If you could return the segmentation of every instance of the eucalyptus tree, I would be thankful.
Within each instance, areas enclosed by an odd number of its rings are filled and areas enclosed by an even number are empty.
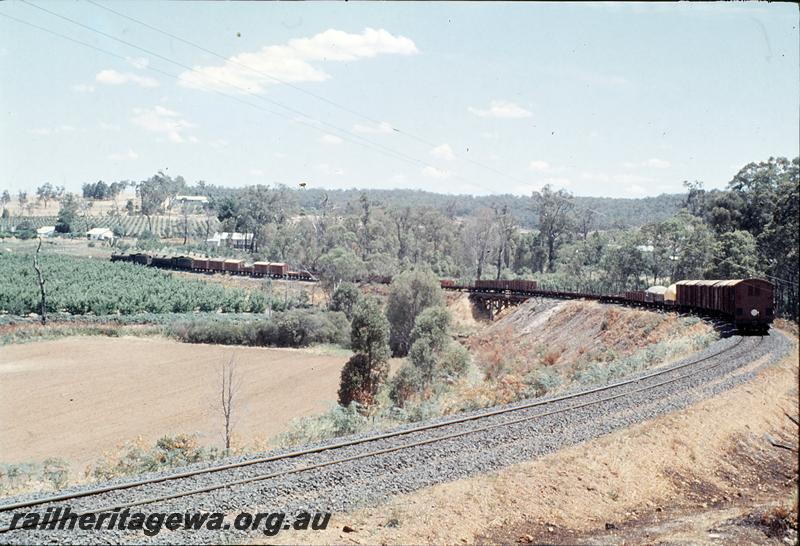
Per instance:
[[[545,185],[540,192],[534,192],[532,196],[535,204],[535,208],[538,212],[538,226],[546,246],[547,258],[547,268],[549,272],[555,271],[555,263],[558,247],[563,243],[565,238],[569,233],[574,221],[573,213],[575,206],[574,199],[570,193],[564,190],[553,191],[550,185]]]

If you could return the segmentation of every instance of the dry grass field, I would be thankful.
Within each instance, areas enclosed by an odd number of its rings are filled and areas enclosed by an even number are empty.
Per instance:
[[[334,356],[313,350],[275,349],[183,344],[163,339],[77,337],[66,339],[2,347],[0,355],[0,462],[40,461],[50,456],[65,458],[75,473],[117,446],[140,437],[149,446],[161,436],[196,432],[202,445],[222,446],[222,419],[218,408],[219,390],[219,367],[224,360],[234,354],[242,382],[242,401],[235,431],[240,444],[253,445],[285,430],[293,418],[321,412],[336,401],[340,371],[347,358],[344,352]]]

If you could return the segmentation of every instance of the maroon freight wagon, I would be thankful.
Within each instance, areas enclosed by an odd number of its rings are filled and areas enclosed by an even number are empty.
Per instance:
[[[225,269],[225,259],[221,258],[210,258],[208,261],[208,268],[210,271],[223,272]]]
[[[739,279],[735,280],[690,280],[676,282],[676,305],[687,308],[693,308],[708,311],[733,321],[739,330],[756,331],[766,331],[774,318],[774,286],[768,281],[761,279]]]
[[[237,273],[241,272],[244,266],[244,261],[239,259],[225,259],[224,262],[224,271],[231,273]]]

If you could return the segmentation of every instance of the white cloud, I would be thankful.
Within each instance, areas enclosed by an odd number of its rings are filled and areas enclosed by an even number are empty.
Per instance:
[[[606,183],[610,181],[610,176],[602,173],[582,172],[580,176],[583,180],[594,182]]]
[[[72,86],[72,90],[76,92],[83,93],[91,93],[95,91],[95,87],[93,85],[87,84],[76,84]]]
[[[439,179],[445,179],[450,177],[452,173],[446,170],[441,170],[431,166],[426,166],[421,172],[423,176],[430,178]]]
[[[54,134],[68,132],[72,132],[76,131],[76,128],[70,125],[62,125],[54,127],[48,127],[29,129],[27,133],[43,136],[49,136]]]
[[[448,161],[452,161],[456,159],[456,157],[451,147],[446,142],[434,148],[430,152],[430,154],[441,159]]]
[[[114,153],[109,155],[108,158],[113,161],[118,161],[133,160],[139,157],[136,152],[129,148],[127,152],[121,153]]]
[[[645,161],[645,165],[649,167],[660,169],[665,169],[670,167],[671,165],[669,161],[657,158],[652,158]]]
[[[338,168],[334,168],[326,163],[316,165],[316,169],[323,174],[328,175],[341,176],[345,174],[343,169]]]
[[[158,81],[153,78],[142,76],[132,73],[123,73],[110,69],[106,69],[98,73],[95,77],[96,82],[108,85],[123,85],[128,83],[132,83],[144,88],[152,88],[160,86]]]
[[[649,184],[655,181],[652,178],[638,175],[626,174],[619,174],[612,177],[613,181],[620,184],[628,184],[632,186],[639,186],[643,184]]]
[[[498,133],[494,132],[481,132],[480,135],[483,138],[490,140],[497,140],[500,138],[499,137]]]
[[[149,59],[141,57],[126,57],[127,62],[138,69],[146,69],[149,65]]]
[[[548,172],[552,170],[552,166],[548,162],[540,160],[534,160],[536,161],[531,161],[529,167],[531,171],[538,172]]]
[[[336,145],[340,144],[344,141],[340,137],[330,134],[326,134],[320,138],[320,142],[327,144],[331,144]]]
[[[643,167],[648,168],[665,169],[671,167],[671,163],[666,160],[658,158],[651,158],[641,162],[624,162],[621,164],[624,168],[631,169]]]
[[[543,174],[547,174],[554,175],[552,174],[562,173],[568,169],[563,166],[557,166],[543,160],[534,160],[529,163],[529,170],[536,173]]]
[[[624,187],[625,191],[630,195],[643,195],[647,193],[647,188],[653,186],[655,182],[654,178],[632,174],[611,174],[600,173],[584,172],[579,176],[584,180],[600,184],[613,184],[619,187]]]
[[[185,130],[196,127],[196,125],[181,118],[180,114],[164,107],[158,105],[151,109],[141,108],[134,108],[133,111],[132,123],[149,131],[163,133],[173,142],[178,143],[186,142]]]
[[[251,169],[250,172],[251,175],[254,176],[260,177],[264,175],[264,173],[262,170],[258,169]]]
[[[381,122],[378,124],[372,124],[368,125],[356,124],[354,125],[352,130],[357,133],[374,134],[382,134],[394,132],[392,126],[387,122]]]
[[[227,147],[229,144],[228,140],[222,139],[217,139],[215,140],[210,142],[209,144],[212,148],[219,149]]]
[[[363,58],[371,58],[384,54],[412,55],[418,52],[414,42],[408,38],[394,35],[383,29],[367,28],[359,34],[330,29],[309,38],[294,39],[283,45],[264,46],[260,51],[236,54],[220,66],[199,66],[180,75],[180,83],[185,86],[200,89],[238,91],[244,93],[261,93],[267,85],[278,83],[275,79],[290,82],[317,82],[327,80],[331,76],[309,63],[316,61],[353,61]]]
[[[98,125],[99,129],[103,130],[104,131],[120,131],[121,129],[119,125],[107,123],[108,122],[100,122]]]
[[[492,100],[488,109],[480,109],[472,107],[467,108],[470,112],[481,117],[493,118],[514,119],[531,117],[532,113],[514,102],[499,100]]]

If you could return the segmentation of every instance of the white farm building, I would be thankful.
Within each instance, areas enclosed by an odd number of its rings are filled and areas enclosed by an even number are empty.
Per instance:
[[[253,233],[225,232],[215,232],[213,236],[207,239],[206,243],[211,246],[227,246],[239,249],[246,249],[250,244],[253,238]]]
[[[103,228],[99,227],[90,229],[87,233],[87,238],[91,240],[114,240],[114,235],[112,230],[108,228]]]

